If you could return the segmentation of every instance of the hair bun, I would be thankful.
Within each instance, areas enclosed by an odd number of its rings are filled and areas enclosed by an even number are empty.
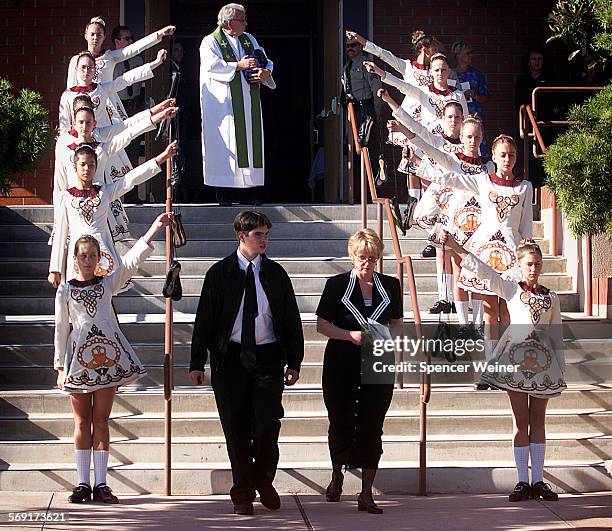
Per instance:
[[[526,238],[528,239],[523,239],[519,242],[519,246],[530,245],[537,245],[536,241],[532,238]]]
[[[412,44],[415,45],[421,40],[427,36],[424,31],[420,30],[417,30],[412,33],[411,38]]]
[[[104,27],[106,27],[106,23],[104,19],[101,17],[97,16],[90,18],[90,24],[99,24],[103,26]]]

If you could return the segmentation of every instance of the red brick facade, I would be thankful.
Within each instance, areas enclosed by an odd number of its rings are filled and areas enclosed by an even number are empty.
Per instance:
[[[438,37],[448,48],[459,37],[474,45],[474,65],[486,74],[492,95],[486,105],[487,119],[486,126],[488,139],[502,131],[515,134],[516,120],[513,104],[514,77],[522,70],[521,58],[528,46],[544,43],[547,34],[546,18],[553,1],[507,0],[503,2],[478,0],[374,0],[374,41],[404,57],[413,57],[410,32],[421,28]],[[119,0],[76,1],[72,0],[2,0],[0,4],[0,77],[6,78],[18,89],[26,87],[39,91],[43,97],[43,104],[49,109],[52,125],[56,127],[59,98],[65,86],[67,64],[72,55],[86,46],[82,36],[85,23],[93,15],[101,15],[107,18],[110,29],[119,22]],[[53,163],[51,156],[46,156],[36,171],[18,180],[10,198],[0,198],[0,204],[49,204],[51,195]]]
[[[8,79],[16,90],[28,88],[38,91],[43,97],[43,104],[49,111],[52,126],[57,127],[59,100],[66,87],[67,64],[74,54],[86,48],[83,36],[85,23],[93,16],[100,15],[106,19],[111,29],[119,23],[119,0],[22,0],[1,0],[0,5],[0,77]],[[0,198],[0,204],[50,204],[53,178],[53,160],[52,151],[43,159],[37,170],[17,179],[10,198]],[[106,45],[111,40],[109,31]]]

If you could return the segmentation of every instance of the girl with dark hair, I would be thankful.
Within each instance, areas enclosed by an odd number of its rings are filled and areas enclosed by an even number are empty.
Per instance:
[[[172,213],[162,213],[154,222],[146,233],[118,263],[114,271],[107,276],[100,276],[98,267],[101,256],[101,243],[92,235],[81,235],[74,243],[75,277],[57,289],[55,303],[54,368],[57,372],[57,386],[69,394],[75,423],[74,438],[78,483],[69,497],[70,503],[82,503],[91,499],[105,503],[119,503],[106,482],[110,442],[109,419],[117,387],[134,381],[144,375],[146,371],[117,324],[112,304],[112,298],[136,271],[140,263],[153,253],[151,242],[160,229],[170,224]],[[90,482],[90,467],[93,452],[94,488]]]
[[[95,61],[92,82],[99,84],[111,82],[114,76],[114,69],[115,65],[128,59],[161,42],[164,36],[173,35],[176,29],[174,26],[167,26],[137,41],[122,49],[110,50],[103,50],[103,46],[106,36],[106,22],[101,16],[92,17],[85,27],[84,37],[87,43],[87,51],[91,53]],[[118,96],[114,93],[109,95],[98,103],[104,110],[109,122],[118,123],[128,117]],[[67,84],[67,90],[78,84],[77,65],[79,53],[71,58],[68,69]],[[102,125],[107,125],[103,121],[99,119]]]
[[[489,384],[508,393],[514,421],[513,449],[518,477],[518,482],[509,497],[511,503],[532,498],[556,501],[558,496],[543,479],[543,472],[546,440],[545,427],[545,416],[548,399],[557,396],[567,387],[564,379],[565,359],[563,351],[562,324],[559,299],[556,293],[538,283],[542,268],[542,252],[533,239],[521,240],[516,249],[516,258],[520,271],[519,279],[505,279],[494,269],[465,249],[444,230],[440,240],[460,257],[462,268],[473,273],[476,277],[487,283],[491,291],[506,301],[511,323],[502,336],[482,377]],[[530,486],[528,475],[529,457],[531,461],[532,482]]]
[[[101,247],[97,273],[102,276],[111,273],[119,262],[119,257],[114,245],[107,221],[110,204],[138,184],[143,183],[161,171],[159,166],[177,152],[176,140],[166,148],[161,154],[126,174],[124,178],[114,183],[94,185],[93,181],[97,167],[97,156],[94,148],[85,144],[75,150],[74,163],[78,184],[59,194],[55,212],[55,235],[52,246],[48,280],[56,288],[60,283],[66,256],[66,246],[68,241],[75,241],[83,234],[92,234],[99,242]],[[66,281],[74,278],[76,264],[69,260],[64,275]]]

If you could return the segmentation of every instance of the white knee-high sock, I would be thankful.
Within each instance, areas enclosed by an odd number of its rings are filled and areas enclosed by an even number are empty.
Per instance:
[[[101,484],[106,484],[106,478],[109,455],[109,451],[105,450],[93,450],[94,474],[94,478],[95,482],[94,485],[97,486]]]
[[[446,300],[446,295],[447,287],[444,281],[444,274],[442,273],[437,273],[436,277],[437,281],[438,293],[438,300]]]
[[[92,449],[75,449],[75,458],[77,470],[78,480],[78,484],[83,484],[90,485],[90,477],[91,457]]]
[[[498,342],[498,340],[487,340],[489,339],[485,340],[485,360],[488,362],[492,360],[493,358],[493,352]]]
[[[446,290],[446,295],[445,300],[448,302],[454,302],[454,277],[452,273],[443,273]]]
[[[515,462],[517,470],[518,478],[518,482],[522,482],[529,483],[528,469],[530,448],[529,446],[513,446]]]
[[[455,305],[460,326],[461,325],[468,325],[468,301],[455,301]]]
[[[421,190],[420,188],[418,189],[409,189],[408,191],[409,195],[417,199],[417,201],[421,199]]]
[[[479,299],[474,299],[473,297],[472,301],[473,317],[473,324],[477,327],[481,326],[483,322],[484,312],[484,307],[483,300]]]
[[[543,474],[545,455],[545,443],[530,443],[529,447],[530,451],[531,460],[532,476],[532,483],[534,484],[543,481]]]

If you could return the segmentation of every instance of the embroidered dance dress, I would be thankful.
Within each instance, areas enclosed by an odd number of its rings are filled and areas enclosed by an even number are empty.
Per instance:
[[[426,87],[433,83],[433,79],[429,71],[428,67],[414,60],[405,60],[367,40],[364,51],[378,57],[397,71],[401,73],[405,82],[417,87]],[[409,156],[403,157],[398,167],[398,171],[402,173],[415,173],[418,167],[419,161],[423,156],[422,152],[412,144],[408,140],[402,133],[393,134],[393,143],[401,147],[408,146],[410,150]],[[422,106],[420,102],[410,97],[404,97],[400,107],[410,114],[413,118],[419,122],[421,121]]]
[[[533,216],[532,203],[533,188],[529,181],[515,179],[511,180],[504,179],[493,173],[487,176],[476,176],[447,171],[440,174],[431,173],[432,180],[444,186],[450,186],[457,190],[463,190],[473,193],[481,207],[481,215],[480,226],[463,246],[488,265],[496,270],[503,278],[518,281],[522,279],[516,255],[516,248],[520,240],[531,237]],[[472,271],[462,268],[459,281],[460,287],[465,290],[490,295],[494,294],[487,278],[480,278]]]
[[[347,340],[329,339],[325,349],[322,381],[323,395],[329,418],[329,449],[333,465],[346,465],[350,468],[377,468],[382,452],[383,423],[393,395],[393,383],[375,383],[361,384],[361,348]],[[317,316],[343,329],[357,331],[361,330],[368,318],[387,325],[391,319],[402,319],[403,313],[399,281],[394,277],[373,273],[372,305],[366,308],[356,274],[352,271],[332,277],[327,281],[316,312]]]
[[[447,208],[454,193],[453,189],[449,187],[443,187],[432,181],[414,209],[413,216],[414,222],[420,227],[431,233],[440,216],[447,216]],[[426,144],[439,151],[449,154],[462,153],[463,145],[459,139],[454,139],[444,134],[443,129],[438,125],[432,132],[424,127],[411,117],[404,109],[401,108],[393,112],[394,118],[414,132]],[[426,172],[437,170],[437,163],[422,150],[425,161],[420,161],[425,167],[420,173],[417,166],[417,175],[427,179]]]
[[[99,142],[95,141],[89,144],[95,151],[97,156],[97,166],[96,173],[93,179],[94,184],[103,184],[116,182],[118,174],[122,176],[132,169],[130,165],[117,169],[118,165],[124,163],[117,154],[136,137],[154,128],[149,111],[144,111],[142,116],[137,119],[128,122],[128,127],[121,125],[106,126],[121,131],[111,137],[109,141]],[[58,196],[63,191],[77,186],[79,181],[74,166],[74,153],[81,144],[71,134],[61,134],[56,144],[54,178],[54,204],[58,204]],[[114,242],[124,240],[130,236],[128,226],[129,220],[119,198],[110,205],[108,220]]]
[[[101,83],[95,83],[85,86],[74,85],[63,92],[60,100],[59,121],[59,127],[60,131],[68,131],[72,128],[73,118],[73,100],[78,95],[84,93],[91,97],[93,104],[96,120],[98,127],[102,127],[116,123],[111,120],[104,104],[107,99],[114,94],[137,82],[141,82],[154,77],[153,72],[149,63],[133,69],[110,81]]]
[[[76,263],[73,256],[73,248],[68,250],[66,246],[68,241],[74,242],[81,236],[87,234],[94,236],[100,242],[101,252],[100,264],[98,273],[102,276],[111,273],[119,262],[119,257],[112,238],[107,221],[108,213],[112,203],[135,186],[144,182],[161,171],[155,159],[151,159],[130,172],[125,177],[116,183],[100,185],[95,185],[89,190],[80,190],[74,187],[60,193],[55,230],[56,231],[52,246],[49,272],[64,272],[63,266],[67,258],[65,279],[69,280],[75,277],[75,271]]]
[[[93,82],[100,84],[111,82],[114,77],[114,70],[116,65],[129,59],[137,55],[147,49],[161,42],[161,38],[157,36],[157,32],[155,32],[121,49],[107,50],[95,57],[95,66],[96,70],[94,75]],[[104,110],[105,118],[105,123],[119,123],[127,119],[127,114],[117,93],[116,92],[107,95],[105,99],[101,101],[101,114]],[[77,85],[76,66],[77,66],[78,54],[71,58],[68,69],[67,84],[67,90]]]
[[[90,281],[80,281],[73,279],[59,286],[56,293],[55,308],[54,368],[65,367],[64,390],[69,393],[86,393],[109,387],[124,385],[142,377],[146,371],[117,324],[112,304],[112,298],[137,270],[140,263],[153,253],[153,249],[141,238],[128,253],[122,257],[118,267],[110,274],[104,277],[97,276]]]
[[[499,276],[496,271],[471,254],[462,261],[462,268],[474,274],[477,278],[486,279],[491,290],[500,297],[506,300],[511,323],[499,341],[488,364],[492,370],[483,372],[481,379],[495,388],[523,392],[535,397],[547,399],[558,395],[567,387],[564,380],[565,360],[563,349],[561,312],[559,299],[556,293],[542,286],[531,289],[523,281],[507,280]],[[504,371],[499,368],[510,365],[518,366],[516,372]]]
[[[420,123],[429,129],[435,128],[442,121],[445,105],[450,101],[457,101],[462,107],[464,116],[467,116],[468,112],[467,104],[463,92],[455,87],[449,87],[444,90],[437,89],[433,83],[426,86],[416,87],[406,82],[387,72],[383,80],[383,82],[395,87],[408,97],[421,104],[422,108]]]

